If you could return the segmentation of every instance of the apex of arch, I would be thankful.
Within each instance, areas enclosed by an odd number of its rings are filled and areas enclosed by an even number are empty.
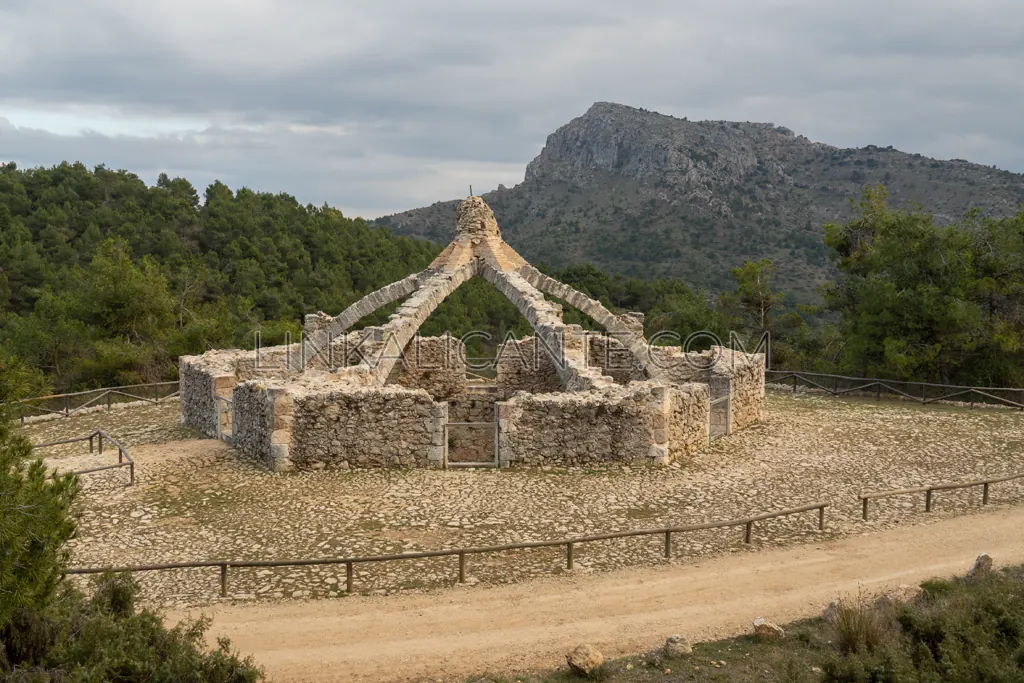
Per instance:
[[[501,239],[501,233],[493,212],[483,199],[478,196],[472,196],[460,203],[457,209],[457,216],[456,239],[465,239],[494,238]]]

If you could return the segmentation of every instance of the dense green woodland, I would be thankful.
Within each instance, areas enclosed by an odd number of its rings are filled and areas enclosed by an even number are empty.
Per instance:
[[[12,163],[0,167],[0,356],[25,369],[25,381],[38,391],[75,389],[176,378],[176,357],[218,347],[251,346],[256,325],[261,326],[264,344],[281,343],[286,332],[299,334],[303,314],[318,310],[334,314],[370,291],[425,267],[442,247],[429,241],[395,236],[327,206],[300,205],[292,196],[230,189],[217,181],[200,194],[187,180],[162,175],[152,188],[132,173],[65,163],[52,168],[19,169]],[[836,278],[823,290],[821,306],[793,308],[772,285],[773,263],[751,261],[735,269],[736,290],[721,294],[694,290],[678,279],[645,280],[608,274],[583,264],[551,273],[616,310],[643,310],[649,333],[670,329],[683,336],[704,328],[727,338],[729,329],[755,340],[765,329],[773,333],[773,365],[895,378],[1011,386],[1024,384],[1024,273],[1024,214],[998,220],[972,214],[953,226],[937,227],[926,212],[896,212],[886,208],[884,189],[868,189],[852,222],[825,227],[825,241],[835,265]],[[423,334],[485,330],[497,341],[508,331],[527,334],[529,327],[511,304],[485,281],[473,280],[444,303],[427,322]],[[474,340],[470,353],[487,354],[489,344]],[[365,322],[383,322],[390,309]],[[567,320],[589,323],[570,311]]]

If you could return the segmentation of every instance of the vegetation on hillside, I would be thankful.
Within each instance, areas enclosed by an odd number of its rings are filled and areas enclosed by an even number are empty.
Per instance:
[[[298,338],[304,314],[320,310],[335,314],[374,289],[426,267],[440,250],[439,244],[394,235],[328,207],[301,206],[292,196],[230,189],[218,182],[205,189],[203,201],[188,181],[163,175],[152,188],[131,173],[74,164],[24,170],[10,164],[0,167],[0,345],[39,372],[57,391],[175,378],[177,357],[213,348],[250,347],[258,324],[265,345],[283,342],[286,331]],[[513,305],[488,283],[477,278],[458,290],[424,325],[423,334],[488,332],[492,349],[508,330],[524,336],[530,329]],[[680,281],[649,282],[612,276],[584,267],[556,274],[586,288],[612,306],[667,311],[682,303],[708,315],[703,299]],[[385,309],[362,323],[382,323],[391,309]],[[470,353],[485,353],[488,342],[476,340]]]
[[[546,260],[555,268],[587,261],[606,271],[641,277],[680,277],[692,285],[721,291],[732,287],[732,269],[749,260],[773,259],[777,266],[777,280],[791,301],[808,304],[817,301],[817,287],[834,275],[822,236],[823,223],[848,220],[851,198],[856,199],[864,185],[883,184],[889,188],[894,206],[908,209],[919,203],[935,214],[939,225],[957,221],[974,206],[993,216],[1011,215],[1024,200],[1024,175],[960,160],[939,160],[874,145],[851,150],[811,141],[786,128],[762,122],[692,121],[614,103],[600,102],[547,137],[543,151],[527,166],[523,183],[484,194],[511,245],[530,261]],[[377,219],[397,232],[441,239],[447,235],[456,204],[451,200]]]
[[[203,201],[188,181],[162,175],[152,188],[131,173],[67,163],[52,168],[20,170],[14,164],[0,165],[0,356],[19,359],[24,378],[40,393],[176,378],[176,358],[213,348],[250,347],[258,325],[265,345],[281,343],[289,332],[297,339],[305,313],[322,310],[334,315],[372,290],[426,267],[441,248],[437,243],[394,235],[328,207],[303,206],[289,195],[233,191],[217,181],[205,190]],[[1010,218],[988,218],[974,212],[958,223],[940,226],[924,210],[893,210],[886,205],[884,189],[868,189],[849,222],[826,226],[823,249],[829,249],[836,272],[816,306],[794,305],[793,297],[778,290],[778,264],[765,257],[733,269],[734,287],[722,294],[695,289],[681,279],[616,276],[584,264],[544,270],[616,310],[643,310],[648,334],[672,330],[683,340],[696,331],[709,330],[726,342],[735,330],[752,349],[764,331],[772,333],[773,366],[899,379],[1004,386],[1024,386],[1024,212]],[[516,309],[489,283],[475,278],[442,304],[421,329],[423,334],[486,332],[469,344],[471,356],[489,354],[506,333],[529,334],[529,326]],[[388,307],[359,324],[380,324],[395,307]],[[586,317],[567,309],[566,321],[590,325]]]
[[[245,683],[262,679],[262,673],[248,660],[242,660],[232,653],[228,641],[219,641],[218,650],[207,651],[203,642],[209,620],[186,621],[168,630],[159,614],[149,609],[135,609],[136,585],[130,577],[107,574],[97,580],[89,597],[65,579],[68,554],[66,543],[75,534],[76,524],[72,511],[79,488],[76,476],[50,474],[40,459],[32,457],[30,443],[11,431],[11,421],[2,403],[20,397],[30,374],[20,364],[0,358],[0,572],[0,679],[17,683],[61,681],[121,681]]]

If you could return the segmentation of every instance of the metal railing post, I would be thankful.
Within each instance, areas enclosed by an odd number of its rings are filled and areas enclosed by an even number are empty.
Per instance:
[[[751,521],[747,521],[745,527],[745,538],[744,543],[748,545],[752,543],[752,534],[753,522]]]
[[[868,521],[869,515],[868,509],[869,503],[869,499],[865,497],[863,500],[863,510],[862,515],[864,521]]]
[[[350,594],[353,592],[354,576],[354,569],[353,562],[346,562],[346,593]]]
[[[227,597],[228,579],[228,563],[221,563],[220,570],[221,597]]]
[[[990,496],[990,484],[986,481],[983,486],[983,505],[988,505]]]
[[[933,498],[933,490],[929,488],[926,492],[926,512],[931,512],[932,508]]]
[[[665,531],[664,548],[664,554],[665,558],[671,558],[672,552],[672,548],[671,531]]]
[[[464,551],[459,551],[459,583],[465,583],[466,578],[466,555]]]
[[[574,544],[570,541],[567,545],[567,570],[574,570]]]
[[[823,506],[819,508],[819,530],[822,531],[825,529],[825,507]]]

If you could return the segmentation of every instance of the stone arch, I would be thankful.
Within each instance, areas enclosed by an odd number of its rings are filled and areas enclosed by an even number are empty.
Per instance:
[[[623,344],[640,366],[646,371],[648,363],[647,343],[642,334],[638,336],[633,329],[623,323],[620,318],[612,313],[598,301],[589,297],[569,286],[545,275],[527,263],[518,270],[523,278],[541,292],[565,301],[573,307],[587,315]]]
[[[327,326],[316,329],[308,329],[310,319],[316,320],[316,314],[307,316],[307,331],[305,341],[308,351],[305,357],[298,355],[292,360],[291,370],[302,371],[308,365],[321,349],[325,349],[331,339],[338,338],[359,320],[383,307],[416,291],[418,284],[425,276],[426,270],[387,285],[365,296],[345,309],[341,314],[329,320]]]
[[[601,371],[587,367],[584,331],[562,323],[561,306],[545,299],[544,294],[559,298],[583,312],[617,338],[647,373],[646,341],[601,304],[578,291],[539,272],[503,241],[492,211],[479,197],[471,197],[458,206],[456,237],[425,270],[379,289],[356,302],[322,328],[313,331],[306,343],[311,350],[293,361],[294,370],[304,370],[307,358],[313,357],[333,339],[343,334],[358,320],[392,302],[408,296],[389,321],[377,331],[375,365],[363,370],[372,372],[374,383],[383,384],[421,326],[440,303],[471,277],[481,276],[496,286],[520,311],[550,352],[560,357],[554,359],[565,388],[603,383]]]

